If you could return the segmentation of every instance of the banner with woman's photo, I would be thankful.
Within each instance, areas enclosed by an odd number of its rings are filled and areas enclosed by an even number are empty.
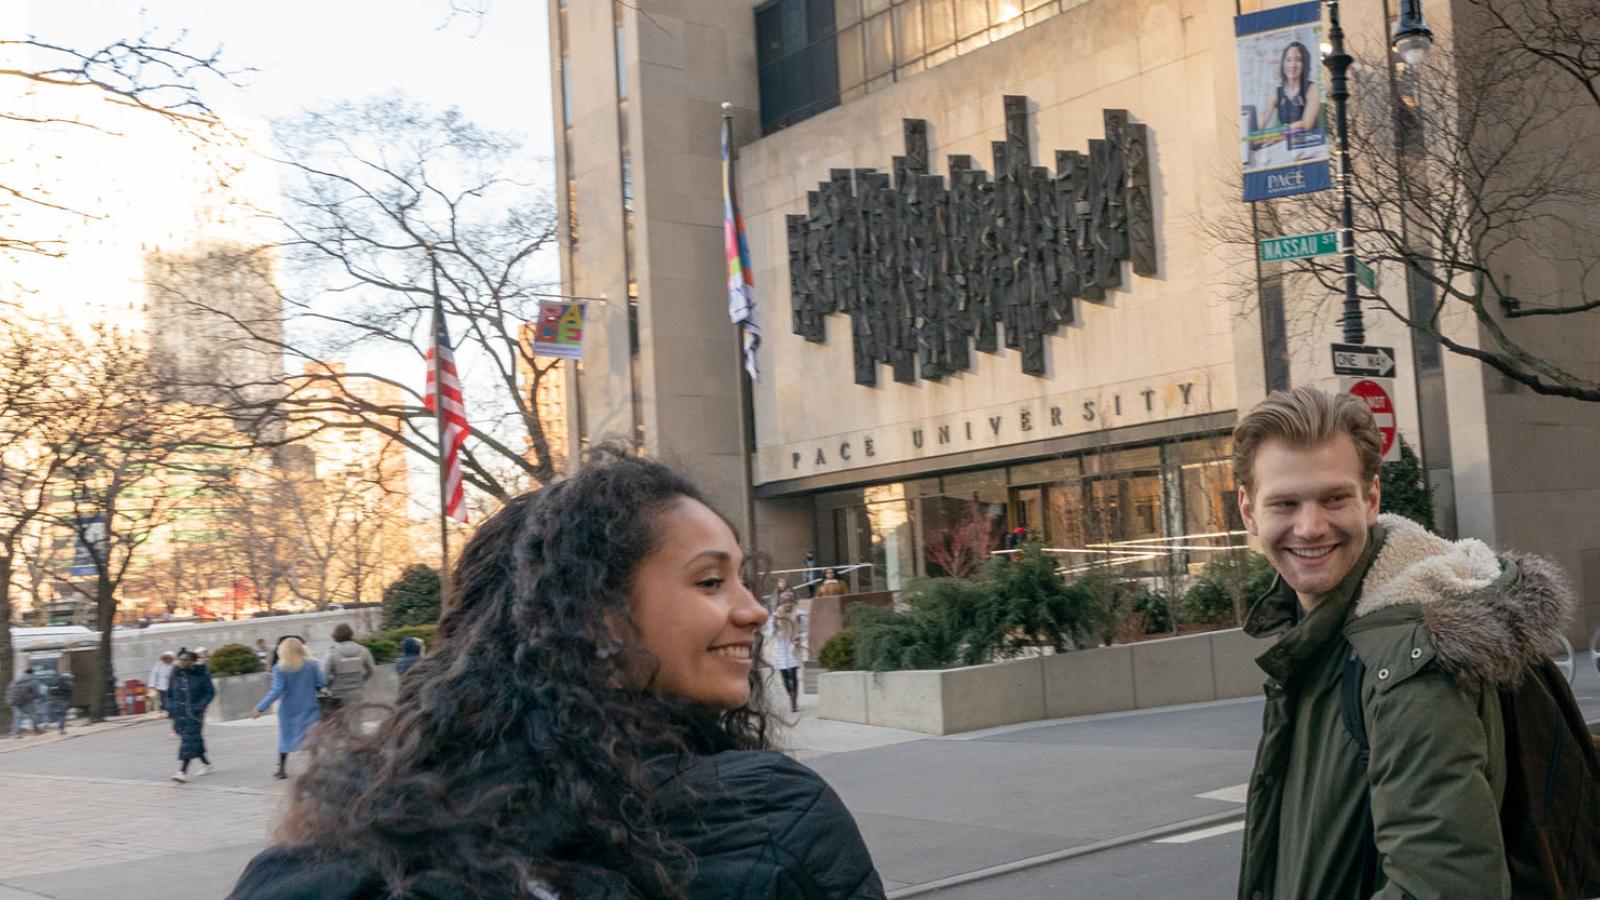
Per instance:
[[[1244,201],[1254,201],[1317,191],[1331,187],[1330,146],[1320,50],[1322,39],[1322,2],[1312,1],[1235,17],[1240,92],[1241,161],[1244,175]]]

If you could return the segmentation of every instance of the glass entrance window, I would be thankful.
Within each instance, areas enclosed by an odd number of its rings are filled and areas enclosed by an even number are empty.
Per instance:
[[[1244,544],[1231,467],[1231,443],[1226,434],[1125,448],[1095,450],[1006,467],[816,494],[819,565],[871,564],[876,589],[901,590],[913,576],[973,575],[1004,543],[1006,532],[1021,526],[1075,572],[1102,567],[1117,577],[1169,576],[1195,570],[1217,549]]]

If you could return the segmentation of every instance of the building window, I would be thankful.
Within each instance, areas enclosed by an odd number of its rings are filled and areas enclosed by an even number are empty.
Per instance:
[[[837,105],[840,100],[840,63],[836,46],[841,20],[836,0],[773,0],[755,9],[761,107],[764,132],[770,133]],[[842,22],[851,22],[862,0],[855,0],[854,4],[844,11]],[[886,5],[886,0],[867,0],[871,3]]]
[[[1083,4],[1087,0],[770,0],[755,9],[763,130],[768,134],[867,93],[984,46]]]
[[[571,62],[570,57],[565,56],[561,57],[561,81],[563,125],[570,128],[573,124],[573,115]]]
[[[819,493],[813,497],[819,565],[847,569],[855,590],[900,590],[908,578],[972,573],[995,552],[1005,548],[1007,534],[1019,528],[1045,546],[1071,576],[1098,570],[1116,578],[1168,578],[1190,576],[1217,554],[1246,544],[1236,502],[1231,463],[1231,437],[1224,433],[1118,450],[1098,450],[1036,462],[919,480]]]
[[[625,44],[625,32],[620,20],[620,10],[618,18],[619,23],[615,28],[615,54],[618,86],[617,93],[619,99],[626,99],[628,95],[628,78],[626,65]]]

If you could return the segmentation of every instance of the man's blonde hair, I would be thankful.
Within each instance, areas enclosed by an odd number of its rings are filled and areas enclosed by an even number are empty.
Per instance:
[[[1275,391],[1242,418],[1233,431],[1233,466],[1236,483],[1249,491],[1254,491],[1253,462],[1260,445],[1270,439],[1278,439],[1296,448],[1311,448],[1346,433],[1352,439],[1360,460],[1363,482],[1368,483],[1378,475],[1381,462],[1382,436],[1366,403],[1356,397],[1302,387],[1287,391]]]
[[[304,643],[296,637],[287,637],[278,645],[278,665],[286,671],[293,672],[299,671],[309,658],[309,653]]]

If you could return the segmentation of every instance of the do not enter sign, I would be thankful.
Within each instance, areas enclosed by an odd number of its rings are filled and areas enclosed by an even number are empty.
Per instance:
[[[1394,404],[1389,390],[1386,386],[1375,379],[1362,379],[1354,382],[1347,390],[1350,394],[1364,401],[1368,406],[1383,437],[1382,455],[1383,461],[1392,461],[1399,458],[1397,442],[1397,417]]]

